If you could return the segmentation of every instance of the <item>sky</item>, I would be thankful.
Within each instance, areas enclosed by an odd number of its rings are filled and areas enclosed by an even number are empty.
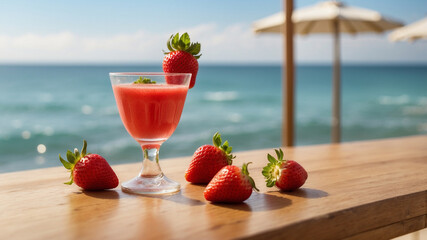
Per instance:
[[[8,1],[4,0],[0,2],[0,64],[49,64],[53,63],[58,64],[101,64],[158,63],[162,61],[163,55],[162,50],[166,50],[166,42],[170,35],[177,32],[188,32],[192,40],[202,43],[202,56],[199,60],[200,64],[280,64],[282,60],[282,37],[277,34],[267,34],[255,35],[252,30],[252,22],[283,10],[282,0],[202,0],[120,1],[106,0],[102,1],[64,0],[47,1],[21,0]],[[414,63],[427,64],[427,41],[405,42],[390,43],[385,33],[380,35],[372,34],[361,34],[354,36],[342,35],[342,62],[347,63]],[[427,16],[427,1],[423,0],[404,1],[400,0],[349,0],[343,2],[348,5],[375,10],[388,17],[406,24],[416,21]],[[333,40],[330,34],[302,36],[295,36],[295,58],[298,63],[312,63],[329,64],[332,60]],[[295,8],[304,7],[318,3],[318,0],[294,0]]]

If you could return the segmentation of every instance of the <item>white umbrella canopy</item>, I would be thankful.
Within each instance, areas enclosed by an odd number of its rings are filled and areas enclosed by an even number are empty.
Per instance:
[[[338,21],[339,32],[353,34],[365,32],[374,32],[379,33],[402,26],[402,24],[396,21],[386,18],[379,13],[372,10],[349,6],[337,1],[328,1],[326,2],[322,2],[315,5],[295,10],[292,17],[294,24],[294,32],[298,34],[305,35],[315,33],[332,33],[334,30],[333,22]],[[253,29],[255,33],[266,33],[270,32],[275,33],[280,33],[285,20],[285,16],[283,12],[278,13],[259,20],[253,23]]]
[[[292,21],[294,25],[294,33],[303,35],[325,33],[333,33],[334,37],[334,59],[332,109],[332,127],[331,138],[332,142],[337,143],[341,141],[340,124],[340,91],[341,87],[340,80],[340,33],[345,33],[352,34],[373,32],[374,33],[379,33],[399,27],[403,26],[401,23],[387,18],[375,11],[356,7],[351,7],[337,1],[326,1],[315,5],[295,10],[292,15]],[[256,33],[281,33],[285,22],[285,14],[281,12],[259,20],[253,23],[253,31]]]
[[[408,25],[400,28],[390,33],[389,38],[392,41],[413,41],[419,39],[427,39],[427,17]]]

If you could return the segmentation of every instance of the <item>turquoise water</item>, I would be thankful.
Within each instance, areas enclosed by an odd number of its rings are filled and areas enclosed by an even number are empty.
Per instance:
[[[65,155],[66,150],[81,147],[83,138],[87,140],[89,151],[101,154],[112,164],[141,161],[141,153],[138,145],[126,132],[119,117],[108,76],[108,72],[131,71],[161,71],[161,67],[149,66],[0,66],[0,172],[5,172],[54,166],[59,166],[58,153]],[[192,155],[199,145],[210,143],[213,132],[220,131],[236,152],[252,149],[279,147],[280,143],[281,113],[281,66],[207,66],[201,65],[196,85],[189,93],[180,123],[174,134],[161,148],[161,158]],[[342,129],[343,141],[349,141],[423,134],[427,134],[427,66],[343,66],[342,71]],[[331,89],[331,68],[327,66],[302,66],[297,67],[296,104],[296,145],[326,143],[330,141]]]

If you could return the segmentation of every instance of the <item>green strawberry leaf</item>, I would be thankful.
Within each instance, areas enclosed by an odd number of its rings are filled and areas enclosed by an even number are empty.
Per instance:
[[[221,134],[220,136],[219,132],[216,132],[213,137],[213,142],[214,146],[219,147],[220,147],[222,143]]]
[[[69,163],[74,164],[76,161],[75,155],[69,150],[66,152],[66,156]]]
[[[223,150],[226,151],[226,150],[229,146],[228,141],[227,139],[222,145]]]
[[[170,52],[174,51],[174,50],[171,45],[171,42],[174,36],[173,33],[167,42],[167,46]]]
[[[185,51],[190,53],[193,54],[194,48],[195,50],[196,44],[195,43],[191,43],[189,47],[185,49]]]
[[[73,183],[73,179],[71,178],[69,182],[66,182],[63,184],[70,185]]]
[[[275,182],[271,180],[267,180],[266,186],[269,187],[273,187],[275,184]]]
[[[132,83],[135,84],[156,84],[156,81],[153,81],[149,78],[144,77],[144,79],[141,75],[137,80]]]
[[[231,154],[232,150],[232,148],[229,144],[227,140],[223,143],[222,142],[221,136],[219,132],[216,132],[213,137],[212,141],[214,146],[219,148],[220,149],[226,154],[228,163],[230,165],[232,165],[232,161],[235,157],[235,156]]]
[[[71,185],[73,182],[73,174],[74,168],[77,162],[80,161],[81,157],[87,156],[86,155],[87,147],[87,143],[85,139],[83,142],[83,146],[81,152],[80,152],[76,147],[72,153],[70,150],[67,150],[67,161],[62,158],[60,154],[59,155],[60,162],[61,162],[63,166],[71,172],[70,175],[70,181],[64,183],[64,184]]]
[[[185,48],[185,43],[184,43],[180,40],[178,43],[177,49],[181,51],[183,51]]]
[[[172,47],[176,49],[178,45],[179,39],[179,33],[176,33],[172,40]]]
[[[64,160],[59,153],[59,158],[61,162],[66,169],[71,170],[73,166],[73,164]]]
[[[183,33],[185,34],[181,35],[180,40],[180,42],[182,42],[184,46],[183,50],[189,47],[191,42],[190,43],[190,38],[188,34],[189,33]]]
[[[194,47],[191,52],[192,55],[196,55],[200,53],[201,49],[201,45],[200,43],[196,43],[195,42]]]
[[[187,52],[191,54],[198,60],[201,56],[200,52],[201,48],[201,44],[197,42],[195,43],[191,43],[190,37],[188,33],[183,33],[180,38],[179,33],[174,34],[171,35],[167,42],[167,47],[169,51],[166,51],[162,50],[165,55],[175,51],[183,51]]]
[[[275,151],[279,161],[283,161],[283,157],[284,155],[282,149],[278,149],[280,150],[275,149]]]
[[[275,163],[277,161],[274,157],[269,154],[267,156],[269,162],[271,163]]]
[[[228,148],[227,146],[226,153],[229,154],[232,152],[232,148],[230,145]]]
[[[262,175],[266,178],[266,186],[269,187],[273,187],[278,179],[280,178],[281,170],[281,168],[282,164],[287,160],[283,160],[284,152],[280,149],[275,149],[276,155],[277,155],[277,159],[272,156],[269,154],[267,154],[268,164],[264,167],[262,171]]]
[[[276,154],[276,157],[277,155],[279,160],[280,158],[280,154],[279,150],[275,149],[274,150]]]
[[[267,177],[267,179],[270,175],[270,170],[274,164],[275,163],[268,163],[267,166],[264,167],[262,171],[263,176]]]

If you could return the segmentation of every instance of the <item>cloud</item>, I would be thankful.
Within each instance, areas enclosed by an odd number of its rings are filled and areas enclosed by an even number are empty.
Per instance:
[[[48,62],[89,62],[97,63],[107,62],[111,63],[128,62],[157,62],[162,60],[163,55],[162,50],[166,48],[165,44],[171,33],[148,32],[142,29],[137,31],[129,33],[112,34],[108,36],[91,36],[79,35],[69,31],[65,31],[49,34],[28,33],[16,36],[6,35],[0,35],[0,62],[6,63],[11,62],[35,62],[39,63]],[[258,35],[253,34],[249,24],[243,23],[231,24],[225,27],[220,27],[214,23],[204,23],[189,28],[179,29],[179,32],[189,32],[192,40],[202,43],[202,57],[200,61],[205,63],[212,62],[281,62],[283,41],[280,36],[272,34]],[[385,35],[377,35],[369,34],[354,36],[342,35],[342,58],[344,62],[348,61],[369,62],[381,61],[392,62],[412,61],[427,62],[427,55],[423,54],[427,51],[427,42],[403,43],[389,43]],[[295,55],[298,62],[324,62],[329,63],[332,59],[332,37],[328,35],[311,35],[307,37],[295,36]]]
[[[19,36],[10,36],[0,35],[0,62],[29,62],[33,61],[42,62],[80,62],[78,61],[88,62],[150,61],[153,60],[153,56],[158,55],[160,59],[162,55],[161,48],[165,41],[160,44],[160,39],[164,39],[164,36],[154,35],[141,31],[128,34],[118,34],[107,37],[93,37],[81,36],[68,32],[62,32],[54,34],[44,35],[30,33]]]
[[[341,47],[340,49],[342,62],[355,62],[364,63],[387,62],[391,63],[396,62],[400,63],[405,62],[414,62],[427,63],[427,55],[424,53],[427,52],[427,41],[419,41],[412,44],[406,42],[394,43],[389,42],[387,38],[387,34],[361,34],[353,36],[344,33],[341,37]],[[332,35],[324,34],[322,35],[311,35],[303,37],[298,35],[296,38],[296,60],[303,62],[322,62],[331,63],[333,56],[333,45],[334,43]]]
[[[194,28],[184,29],[182,30],[189,32],[193,38],[202,43],[203,56],[207,61],[230,62],[245,62],[280,61],[282,56],[281,49],[281,39],[277,36],[258,36],[253,34],[249,25],[241,23],[237,23],[224,27],[226,28],[221,28],[214,24],[209,24],[198,26]]]
[[[39,35],[34,34],[30,33],[20,36],[16,37],[4,36],[0,36],[0,45],[3,48],[12,48],[26,50],[38,49],[43,50],[59,50],[65,47],[70,46],[73,42],[74,35],[69,32],[62,32],[57,34]]]

